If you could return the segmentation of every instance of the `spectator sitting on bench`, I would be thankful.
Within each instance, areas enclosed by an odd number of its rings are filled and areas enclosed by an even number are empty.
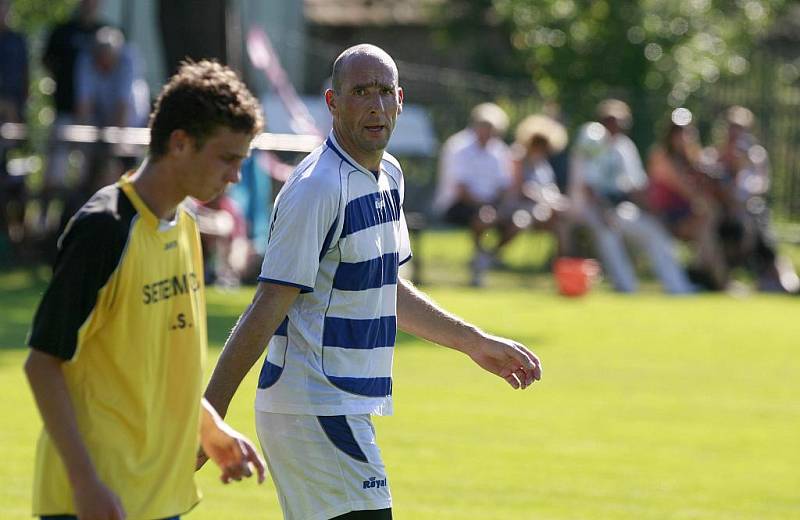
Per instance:
[[[570,227],[564,214],[569,207],[569,201],[561,192],[556,182],[556,176],[549,159],[564,150],[568,141],[566,129],[557,121],[547,116],[537,114],[526,117],[517,127],[515,134],[515,142],[512,148],[514,158],[512,168],[513,181],[512,188],[515,197],[513,219],[517,226],[523,228],[528,226],[552,232],[556,240],[558,256],[566,256],[570,249],[569,238]]]
[[[474,107],[471,113],[471,126],[449,137],[443,146],[440,157],[439,178],[433,210],[447,222],[470,227],[475,247],[475,254],[471,263],[472,273],[472,285],[479,286],[483,284],[483,273],[497,260],[498,252],[520,231],[509,218],[501,218],[498,212],[498,206],[507,195],[511,186],[511,156],[509,148],[500,137],[507,131],[508,117],[502,109],[493,103],[483,103]],[[499,231],[500,236],[495,246],[490,248],[485,242],[487,230],[494,228]]]

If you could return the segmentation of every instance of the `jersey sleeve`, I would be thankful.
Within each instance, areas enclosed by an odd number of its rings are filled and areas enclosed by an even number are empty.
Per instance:
[[[408,229],[404,211],[401,208],[399,225],[400,239],[398,246],[398,255],[399,265],[402,265],[412,259],[412,253]]]
[[[397,183],[399,193],[400,205],[399,228],[398,259],[400,266],[412,259],[412,252],[408,228],[404,210],[405,202],[405,179],[399,164],[395,159],[395,164],[398,170]]]
[[[118,264],[126,239],[119,230],[119,225],[113,216],[105,214],[90,214],[76,217],[70,224],[62,237],[51,281],[43,296],[35,315],[28,343],[30,347],[66,360],[72,359],[76,352],[79,330],[93,311],[101,288],[105,285]]]
[[[334,189],[326,183],[314,178],[298,179],[286,186],[277,199],[270,227],[270,232],[259,281],[268,282],[297,287],[304,293],[312,292],[315,283],[320,261],[331,244],[338,222],[340,194],[338,188]]]
[[[648,184],[648,178],[643,166],[642,161],[635,144],[626,136],[618,148],[621,156],[623,168],[624,167],[630,189],[640,190],[646,188]]]

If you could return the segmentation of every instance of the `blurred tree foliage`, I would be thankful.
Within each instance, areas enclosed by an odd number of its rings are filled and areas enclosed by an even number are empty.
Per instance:
[[[27,143],[12,152],[12,155],[22,155],[43,150],[49,128],[54,116],[50,97],[53,91],[54,84],[42,66],[41,57],[51,28],[57,23],[67,20],[77,4],[77,0],[13,0],[9,16],[9,25],[14,29],[24,34],[28,42],[30,77],[30,85],[27,106],[27,122],[29,126],[29,134]],[[32,183],[35,188],[41,181],[41,171],[43,163],[39,160],[39,167],[34,172]]]
[[[670,107],[689,105],[701,98],[704,91],[723,77],[746,75],[750,69],[750,50],[763,36],[791,0],[452,0],[442,12],[441,40],[444,45],[471,46],[476,50],[472,65],[484,72],[513,77],[524,75],[531,79],[543,100],[558,102],[575,125],[592,117],[594,106],[600,99],[610,96],[622,98],[631,104],[637,117],[639,142],[650,142],[653,122]],[[487,32],[502,33],[508,44],[504,47],[486,45],[481,35]]]
[[[77,0],[14,0],[12,3],[12,25],[18,30],[26,34],[29,38],[34,36],[58,22],[67,19],[77,4]]]

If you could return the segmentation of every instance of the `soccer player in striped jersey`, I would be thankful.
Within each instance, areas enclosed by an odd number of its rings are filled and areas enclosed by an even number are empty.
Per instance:
[[[488,334],[441,309],[398,274],[398,266],[412,258],[403,210],[404,184],[400,164],[385,151],[404,98],[393,58],[373,45],[359,45],[345,50],[333,64],[332,88],[324,94],[334,125],[326,141],[297,166],[276,199],[260,281],[252,303],[244,312],[228,340],[207,389],[206,397],[223,415],[242,379],[269,343],[259,381],[256,400],[257,430],[286,520],[364,519],[379,520],[391,518],[391,499],[386,472],[369,416],[392,414],[392,361],[397,328],[466,354],[483,368],[505,379],[514,388],[525,388],[542,376],[539,359],[521,344]]]
[[[151,140],[148,158],[137,171],[98,191],[74,216],[62,236],[52,278],[34,318],[25,370],[45,426],[36,449],[33,513],[45,519],[173,519],[195,507],[200,497],[194,481],[199,436],[204,451],[221,467],[223,482],[252,474],[248,464],[253,464],[262,482],[265,465],[249,441],[226,424],[202,397],[203,364],[207,345],[202,253],[196,221],[182,203],[188,195],[206,201],[221,193],[229,183],[238,182],[240,164],[249,152],[250,140],[262,127],[259,104],[231,70],[212,62],[186,63],[162,90],[151,118]]]

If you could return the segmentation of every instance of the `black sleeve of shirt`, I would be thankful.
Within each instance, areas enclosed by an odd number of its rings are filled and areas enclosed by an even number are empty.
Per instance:
[[[118,264],[128,235],[115,217],[107,213],[89,213],[76,216],[63,235],[50,284],[45,292],[35,315],[28,343],[30,347],[66,360],[73,358],[77,347],[78,331],[94,309],[100,289],[106,284]]]

